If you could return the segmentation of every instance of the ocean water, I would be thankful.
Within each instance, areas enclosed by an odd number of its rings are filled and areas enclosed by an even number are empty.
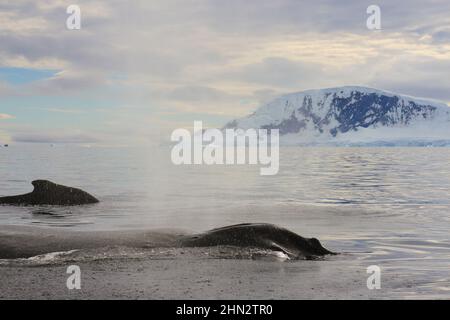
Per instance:
[[[81,188],[101,199],[99,204],[74,207],[20,207],[0,206],[0,225],[23,225],[80,230],[97,230],[179,228],[194,232],[241,222],[264,222],[277,224],[307,237],[317,237],[329,249],[343,253],[342,260],[354,260],[357,266],[379,265],[382,270],[404,280],[401,288],[392,287],[390,292],[401,291],[401,297],[427,297],[450,298],[450,148],[340,148],[286,147],[280,149],[280,170],[276,176],[260,176],[258,165],[214,166],[201,165],[175,166],[170,162],[170,147],[146,148],[102,148],[96,147],[33,145],[15,145],[0,149],[0,196],[21,194],[32,190],[31,180],[46,179],[62,184]],[[411,285],[405,288],[409,280]]]

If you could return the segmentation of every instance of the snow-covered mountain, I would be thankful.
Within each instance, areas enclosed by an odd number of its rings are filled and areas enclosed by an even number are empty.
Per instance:
[[[244,118],[234,120],[228,123],[224,128],[247,128],[279,129],[281,142],[285,144],[320,144],[353,145],[450,145],[450,108],[445,103],[417,98],[365,87],[347,86],[325,89],[305,91],[282,96],[261,107],[254,113]]]

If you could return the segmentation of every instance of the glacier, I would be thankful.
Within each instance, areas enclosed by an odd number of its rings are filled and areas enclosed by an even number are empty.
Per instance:
[[[226,124],[224,128],[257,129],[278,129],[280,134],[280,143],[284,145],[323,145],[346,146],[450,146],[450,107],[445,103],[430,99],[419,98],[367,87],[357,86],[345,86],[332,88],[310,90],[284,95],[261,107],[247,117],[236,119]]]

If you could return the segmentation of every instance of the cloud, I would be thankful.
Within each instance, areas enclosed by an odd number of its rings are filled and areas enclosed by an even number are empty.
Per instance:
[[[205,101],[210,102],[216,100],[226,100],[232,98],[230,94],[226,92],[213,88],[205,86],[182,86],[175,89],[168,93],[168,98],[180,101],[200,102]]]
[[[102,74],[83,71],[64,70],[55,74],[54,76],[34,83],[29,87],[30,92],[35,94],[54,95],[62,94],[70,92],[79,92],[83,90],[87,90],[104,86],[106,83],[106,78]]]
[[[96,137],[85,134],[69,134],[57,132],[52,133],[48,132],[42,133],[35,132],[31,133],[18,133],[13,135],[11,139],[15,142],[36,143],[74,143],[78,144],[81,143],[95,143],[100,141]]]
[[[0,120],[11,119],[15,118],[14,117],[14,116],[8,114],[0,113]]]
[[[324,76],[321,65],[299,61],[295,61],[281,57],[268,57],[259,62],[243,66],[228,75],[229,77],[233,77],[236,81],[257,83],[270,86],[274,88],[301,88],[308,84],[312,78],[321,78]]]
[[[10,12],[0,12],[0,24],[2,27],[2,32],[12,32],[18,34],[28,34],[36,32],[41,32],[48,28],[47,21],[40,17],[32,17],[22,18],[15,14]]]
[[[449,29],[436,31],[432,35],[432,37],[435,42],[442,43],[450,43],[450,27]]]
[[[61,113],[74,114],[78,114],[85,113],[85,111],[77,109],[58,108],[43,108],[43,110],[50,112]]]
[[[408,1],[408,5],[385,0],[378,1],[382,16],[382,30],[375,32],[366,29],[367,3],[355,0],[344,1],[326,0],[276,0],[245,1],[193,0],[136,1],[131,4],[117,0],[80,0],[76,2],[81,8],[82,30],[67,30],[65,26],[67,0],[27,1],[0,2],[0,67],[60,70],[54,76],[13,88],[7,83],[0,83],[0,109],[15,115],[22,128],[1,127],[22,140],[33,140],[33,133],[37,133],[40,140],[49,140],[55,133],[49,128],[70,123],[74,132],[67,139],[73,141],[89,140],[91,136],[101,140],[146,135],[151,122],[153,132],[195,119],[205,119],[213,124],[250,113],[262,103],[280,94],[306,89],[353,84],[371,85],[398,92],[450,101],[448,69],[450,65],[450,1],[434,0],[432,4],[417,0]]]
[[[446,102],[450,102],[450,93],[448,89],[450,86],[450,78],[447,76],[450,69],[450,59],[440,60],[433,59],[429,57],[415,57],[407,54],[403,54],[383,65],[381,60],[375,75],[372,79],[369,84],[378,87],[382,87],[397,92],[419,97],[432,98]]]

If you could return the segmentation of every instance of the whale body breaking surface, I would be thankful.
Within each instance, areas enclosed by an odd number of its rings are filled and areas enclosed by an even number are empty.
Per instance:
[[[117,246],[143,249],[162,248],[224,247],[230,247],[239,249],[252,248],[281,252],[291,259],[311,259],[334,253],[324,248],[316,238],[304,238],[291,231],[271,224],[257,223],[248,223],[224,227],[197,234],[188,234],[184,232],[169,230],[160,230],[148,231],[144,230],[112,231],[94,231],[96,232],[58,230],[43,228],[11,226],[0,226],[0,259],[9,259],[28,258],[49,253],[75,250],[109,248]]]
[[[98,231],[94,232],[82,231],[65,231],[51,229],[13,226],[0,226],[0,259],[11,259],[28,258],[51,253],[87,249],[98,249],[110,247],[149,248],[193,248],[216,247],[233,247],[238,251],[246,248],[268,250],[284,254],[291,259],[309,259],[334,253],[322,247],[318,239],[312,238],[305,238],[287,229],[270,224],[260,223],[245,223],[213,229],[199,234],[188,234],[184,232],[163,230],[157,231],[134,230],[124,231]],[[31,192],[23,195],[0,197],[0,205],[52,205],[67,206],[97,203],[99,200],[83,190],[56,184],[47,180],[36,180],[31,183],[35,189]]]
[[[13,196],[0,197],[0,205],[16,205],[20,206],[35,205],[51,205],[68,206],[88,204],[99,203],[98,199],[86,192],[80,189],[59,185],[47,180],[36,180],[32,182],[34,189],[32,192],[26,194]]]
[[[182,246],[187,247],[231,246],[242,247],[252,247],[272,250],[282,252],[292,258],[297,258],[301,257],[308,258],[312,258],[316,256],[321,256],[334,253],[323,247],[317,238],[305,238],[293,232],[275,225],[262,223],[244,223],[215,229],[195,235],[182,237],[179,242]]]

